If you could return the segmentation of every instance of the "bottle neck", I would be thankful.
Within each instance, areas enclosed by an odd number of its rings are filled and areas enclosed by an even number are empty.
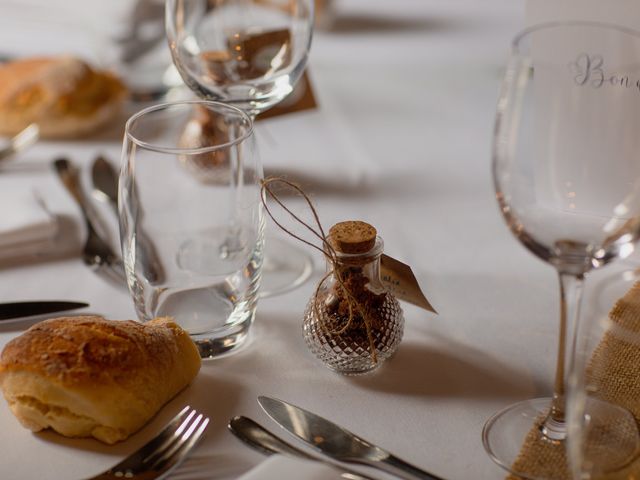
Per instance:
[[[356,254],[348,254],[336,252],[335,266],[329,258],[327,261],[327,266],[328,270],[336,270],[341,273],[346,272],[356,273],[365,277],[369,280],[369,288],[374,287],[380,284],[380,258],[383,252],[383,242],[381,238],[377,237],[376,242],[373,248],[367,252]]]

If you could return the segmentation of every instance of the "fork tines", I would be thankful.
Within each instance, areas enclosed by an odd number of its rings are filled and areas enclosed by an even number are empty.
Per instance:
[[[160,435],[165,437],[161,445],[148,455],[143,461],[154,469],[161,469],[165,462],[172,460],[176,454],[183,450],[188,450],[195,444],[202,434],[209,423],[209,419],[195,410],[187,406],[174,418],[170,425],[163,430]],[[176,429],[174,422],[179,422]]]
[[[145,480],[163,477],[182,462],[203,434],[209,422],[209,418],[188,406],[176,415],[160,433],[145,445],[118,464],[96,478],[144,478]]]

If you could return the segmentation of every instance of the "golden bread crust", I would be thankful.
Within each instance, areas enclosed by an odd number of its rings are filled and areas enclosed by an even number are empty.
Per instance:
[[[96,71],[80,60],[73,57],[41,57],[14,61],[0,66],[0,134],[13,135],[31,123],[39,123],[41,136],[53,138],[81,136],[90,132],[111,119],[119,112],[126,96],[126,88],[114,75],[105,71]]]
[[[0,385],[12,410],[25,427],[35,431],[50,427],[66,436],[93,436],[107,443],[123,440],[142,426],[171,398],[191,382],[199,370],[200,358],[196,347],[184,330],[167,318],[156,319],[145,324],[129,321],[112,321],[94,316],[56,318],[41,322],[7,344],[0,357]]]
[[[65,317],[43,321],[8,343],[2,354],[0,365],[0,371],[19,368],[44,375],[64,386],[92,383],[96,385],[115,383],[125,386],[135,383],[130,372],[142,368],[148,367],[148,361],[154,358],[154,371],[159,375],[171,368],[170,361],[177,352],[177,347],[173,339],[173,330],[165,328],[155,328],[129,320],[116,322],[93,316]],[[168,356],[162,353],[166,348],[172,354]]]

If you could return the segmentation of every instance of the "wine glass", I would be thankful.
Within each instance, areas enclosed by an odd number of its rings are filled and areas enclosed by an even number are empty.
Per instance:
[[[640,418],[640,313],[640,264],[631,260],[618,263],[613,267],[592,277],[585,291],[585,304],[582,310],[581,319],[576,329],[576,350],[567,388],[569,429],[568,445],[569,463],[576,479],[598,478],[609,475],[615,478],[636,478],[640,470],[640,437],[636,417]]]
[[[506,469],[523,478],[562,478],[561,469],[542,469],[541,462],[527,462],[527,452],[536,451],[535,445],[564,447],[567,434],[565,395],[565,373],[571,358],[573,333],[579,313],[584,277],[591,270],[632,252],[640,233],[640,138],[636,130],[640,122],[640,33],[611,25],[585,22],[559,22],[534,26],[515,37],[498,105],[494,139],[492,168],[497,201],[510,230],[529,251],[556,269],[560,285],[561,307],[555,383],[553,397],[524,401],[504,409],[489,420],[483,430],[483,444],[493,460]]]
[[[309,0],[166,0],[166,30],[173,61],[186,84],[200,97],[230,103],[246,111],[253,118],[281,101],[290,94],[304,71],[311,43],[314,18],[314,1]],[[281,293],[302,284],[312,273],[312,259],[306,252],[276,238],[269,237],[266,246],[262,296]]]
[[[198,100],[153,105],[135,115],[126,123],[119,186],[119,211],[121,242],[128,284],[138,316],[144,322],[160,316],[170,316],[190,334],[202,357],[214,357],[229,353],[245,343],[254,319],[262,270],[265,219],[261,199],[262,167],[254,139],[252,121],[244,111],[226,104]],[[205,110],[214,121],[206,143],[193,143],[185,133],[199,125],[193,120]],[[226,178],[226,183],[211,184],[202,182],[197,169],[219,169]]]

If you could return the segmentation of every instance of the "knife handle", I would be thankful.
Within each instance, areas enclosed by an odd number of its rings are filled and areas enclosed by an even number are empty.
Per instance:
[[[443,480],[442,478],[429,473],[416,467],[393,455],[389,454],[388,456],[382,459],[372,462],[371,465],[379,467],[380,469],[392,474],[408,480],[413,480],[417,479],[422,480]]]

